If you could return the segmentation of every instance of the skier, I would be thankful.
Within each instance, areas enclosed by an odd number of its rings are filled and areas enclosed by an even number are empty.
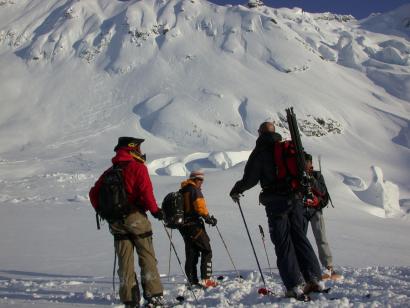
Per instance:
[[[145,162],[145,155],[142,155],[140,146],[144,139],[129,137],[120,137],[114,149],[116,154],[112,159],[113,166],[122,166],[122,173],[124,186],[130,208],[129,214],[123,220],[110,223],[109,228],[114,238],[114,244],[119,264],[118,272],[120,283],[119,293],[121,302],[125,304],[125,308],[140,307],[140,293],[134,267],[134,247],[137,253],[141,270],[141,283],[143,290],[143,296],[147,302],[147,307],[160,307],[164,306],[163,289],[158,271],[152,239],[152,231],[151,224],[145,212],[150,211],[153,216],[159,220],[163,219],[163,212],[157,205],[153,192],[152,185]],[[103,183],[104,174],[111,169],[108,169],[97,181],[90,191],[90,200],[94,207],[98,209],[99,197],[99,191]]]
[[[305,219],[304,228],[306,234],[310,222],[313,234],[315,238],[318,249],[319,258],[321,265],[327,269],[321,279],[325,280],[329,279],[336,280],[340,279],[343,277],[335,271],[333,265],[332,256],[326,235],[325,226],[322,209],[329,203],[329,197],[324,178],[320,171],[314,170],[311,155],[305,152],[306,171],[310,174],[311,178],[312,191],[316,197],[314,204],[306,204],[304,216],[306,220]]]
[[[185,266],[185,271],[191,285],[194,286],[201,286],[205,288],[217,286],[217,283],[211,279],[212,271],[212,251],[209,237],[204,226],[204,222],[216,227],[217,220],[214,216],[210,216],[201,189],[204,179],[204,172],[201,170],[191,171],[189,178],[181,183],[181,192],[184,198],[184,224],[179,230],[184,240],[186,257]],[[201,263],[200,267],[201,277],[201,283],[199,283],[197,272],[197,265],[199,258],[201,254]]]
[[[260,126],[258,131],[259,135],[254,148],[245,167],[243,178],[237,182],[231,190],[230,195],[234,202],[239,202],[240,195],[245,191],[253,187],[259,182],[262,189],[259,200],[265,207],[271,239],[274,244],[277,257],[277,264],[281,278],[287,290],[285,295],[300,300],[306,300],[308,292],[320,292],[323,288],[321,281],[321,272],[319,263],[312,247],[303,230],[303,213],[302,196],[300,192],[294,192],[289,189],[286,182],[279,183],[276,177],[278,165],[275,161],[274,148],[280,144],[282,136],[275,132],[275,125],[271,122],[264,122]],[[302,291],[303,277],[306,283]]]

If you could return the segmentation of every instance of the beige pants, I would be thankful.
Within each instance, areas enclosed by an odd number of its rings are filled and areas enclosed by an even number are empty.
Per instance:
[[[134,267],[134,246],[138,256],[138,260],[141,271],[141,283],[143,291],[143,295],[145,299],[155,296],[162,295],[163,289],[157,267],[157,263],[152,241],[152,233],[151,224],[148,219],[146,214],[141,212],[136,212],[131,214],[125,219],[124,223],[116,223],[110,225],[110,230],[114,237],[115,250],[118,257],[118,262],[119,266],[118,273],[120,281],[120,288],[119,292],[121,301],[126,302],[130,301],[135,302],[139,302],[139,292],[138,283]]]

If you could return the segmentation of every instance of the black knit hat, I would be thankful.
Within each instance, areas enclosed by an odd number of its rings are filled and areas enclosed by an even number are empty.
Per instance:
[[[116,151],[120,148],[122,147],[126,147],[131,148],[139,146],[145,139],[130,137],[119,137],[118,140],[118,142],[114,149],[114,151]]]

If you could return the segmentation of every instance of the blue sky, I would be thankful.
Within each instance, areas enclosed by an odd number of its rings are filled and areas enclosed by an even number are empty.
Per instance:
[[[324,12],[329,11],[333,13],[346,14],[351,14],[359,19],[366,17],[373,12],[385,12],[396,8],[404,4],[410,4],[410,0],[265,0],[264,2],[267,6],[274,7],[288,7],[292,8],[296,6],[300,7],[309,12]],[[246,4],[248,0],[209,0],[211,2],[222,5],[229,4]]]

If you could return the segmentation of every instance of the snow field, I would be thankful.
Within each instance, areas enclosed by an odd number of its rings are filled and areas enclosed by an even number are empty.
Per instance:
[[[233,272],[222,272],[224,278],[217,287],[206,290],[194,290],[195,294],[200,304],[196,306],[192,293],[186,288],[184,280],[180,275],[162,278],[165,289],[165,298],[170,302],[176,303],[175,297],[183,295],[186,299],[185,303],[175,307],[224,307],[228,306],[245,307],[263,307],[267,306],[272,307],[349,307],[353,306],[368,307],[380,306],[403,307],[407,304],[410,294],[409,286],[410,280],[409,267],[377,267],[357,268],[341,267],[337,269],[347,278],[339,282],[327,282],[327,286],[332,288],[330,294],[313,294],[311,302],[307,304],[284,298],[279,276],[275,269],[273,277],[269,276],[267,269],[265,271],[267,282],[271,290],[278,295],[272,296],[262,296],[257,294],[258,288],[262,286],[260,275],[255,272],[241,272],[245,279],[238,279]],[[2,271],[0,283],[1,305],[7,304],[14,306],[24,307],[29,304],[33,307],[51,307],[55,305],[63,307],[73,305],[84,307],[98,306],[105,307],[114,306],[119,308],[124,306],[115,304],[119,297],[113,297],[112,290],[112,282],[110,277],[49,275],[44,273],[11,271]]]

